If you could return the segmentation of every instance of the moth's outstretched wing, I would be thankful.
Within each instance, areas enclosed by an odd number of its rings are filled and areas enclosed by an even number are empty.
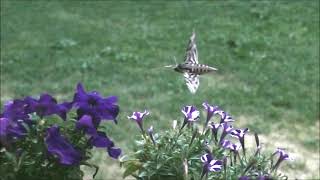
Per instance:
[[[189,41],[186,51],[185,59],[185,63],[189,63],[198,64],[198,53],[195,40],[195,32],[193,32],[189,40]]]
[[[187,86],[189,90],[192,94],[196,94],[195,93],[197,90],[199,86],[199,78],[197,74],[187,73],[188,72],[184,73],[185,81]]]

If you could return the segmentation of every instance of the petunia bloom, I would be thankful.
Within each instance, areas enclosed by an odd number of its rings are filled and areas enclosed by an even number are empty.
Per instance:
[[[183,107],[181,111],[184,115],[185,116],[183,124],[181,128],[182,130],[184,126],[188,123],[189,123],[189,124],[198,120],[199,118],[200,112],[194,107],[196,106],[187,106]]]
[[[221,160],[214,160],[211,154],[209,153],[207,153],[203,155],[202,154],[201,158],[200,158],[203,163],[203,169],[201,177],[201,180],[203,176],[207,174],[208,174],[209,171],[214,172],[216,172],[221,171],[223,163]]]
[[[81,162],[82,157],[79,151],[74,148],[67,140],[67,139],[60,134],[58,126],[55,125],[47,129],[47,133],[45,139],[46,146],[49,153],[58,157],[60,163],[66,165],[77,165]]]
[[[249,180],[251,179],[247,176],[241,176],[241,178],[240,176],[238,180]]]
[[[24,137],[26,134],[27,136],[27,130],[25,126],[27,125],[24,121],[20,119],[18,120],[14,120],[4,117],[0,117],[0,132],[1,142],[4,144],[10,143],[12,139],[18,139]]]
[[[197,121],[199,118],[200,112],[193,106],[186,106],[180,111],[184,114],[185,118],[186,121],[191,122]]]
[[[92,116],[86,115],[82,116],[76,123],[76,129],[79,130],[84,130],[85,133],[91,135],[93,135],[97,133],[97,130],[95,126],[91,117]]]
[[[115,158],[115,159],[119,157],[121,153],[121,149],[119,148],[114,147],[114,143],[108,138],[104,132],[102,132],[98,131],[97,134],[93,135],[89,140],[89,144],[91,144],[93,146],[100,148],[106,148],[107,151],[110,157]]]
[[[220,142],[220,146],[224,148],[225,149],[229,149],[232,143],[231,141],[227,140],[223,139],[225,140],[223,140]]]
[[[56,115],[60,116],[63,120],[66,120],[66,115],[68,111],[72,108],[72,103],[70,102],[66,102],[59,104],[57,102],[55,98],[48,94],[42,94],[38,100],[35,99],[31,97],[26,97],[24,100],[27,105],[26,107],[26,111],[29,113],[37,112],[35,113],[42,118],[43,117],[56,114]]]
[[[233,127],[227,123],[223,123],[221,124],[222,130],[222,131],[219,142],[220,144],[222,141],[226,136],[228,134],[232,131]]]
[[[203,106],[207,111],[207,117],[205,125],[206,126],[212,117],[213,115],[218,114],[218,113],[220,110],[221,109],[217,106],[213,106],[209,104],[206,102],[205,102],[202,104]]]
[[[236,153],[239,151],[240,147],[240,145],[238,144],[231,143],[228,148],[233,152]]]
[[[224,111],[218,111],[217,114],[219,114],[221,118],[220,123],[234,122],[234,120],[229,114]]]
[[[0,137],[3,137],[7,135],[7,128],[9,127],[10,123],[8,118],[0,118]]]
[[[79,119],[84,115],[90,115],[92,118],[96,126],[99,125],[100,121],[103,120],[113,120],[117,123],[116,118],[119,112],[119,106],[115,103],[117,103],[117,97],[115,96],[111,96],[107,98],[102,97],[98,92],[94,91],[90,92],[86,92],[83,87],[81,83],[80,82],[77,86],[76,92],[73,99],[74,106],[78,107],[77,114]]]
[[[149,136],[155,146],[155,141],[153,135],[153,126],[150,126],[147,131]]]
[[[151,113],[148,112],[150,111],[145,110],[144,112],[140,112],[136,111],[138,112],[132,112],[134,113],[130,116],[128,116],[128,119],[131,119],[136,121],[138,125],[142,132],[144,132],[143,125],[143,118]]]
[[[211,129],[212,133],[213,136],[216,143],[218,140],[217,141],[217,136],[218,130],[220,126],[220,124],[216,124],[212,122],[207,126]]]
[[[6,102],[5,107],[4,105],[4,110],[1,116],[4,118],[7,118],[13,121],[17,122],[18,120],[29,121],[29,117],[28,113],[29,113],[26,108],[29,105],[23,100],[16,99],[16,100]]]
[[[236,129],[231,132],[230,131],[230,135],[239,139],[239,141],[241,144],[244,154],[245,154],[245,143],[244,138],[245,134],[250,130],[247,128],[243,129]]]
[[[288,154],[283,150],[285,149],[279,148],[278,147],[276,151],[273,155],[279,154],[279,156],[278,160],[275,165],[274,164],[273,170],[277,169],[282,161],[287,160],[293,160],[290,156],[289,158],[289,154]]]

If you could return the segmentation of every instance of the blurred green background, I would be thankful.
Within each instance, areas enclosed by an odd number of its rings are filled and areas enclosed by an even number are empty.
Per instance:
[[[218,105],[231,114],[237,127],[249,127],[251,131],[259,132],[265,141],[272,147],[280,146],[288,149],[297,159],[284,167],[291,177],[310,178],[319,178],[319,27],[319,0],[301,1],[260,2],[256,1],[234,2],[211,1],[192,2],[188,1],[163,2],[95,1],[91,2],[77,1],[46,2],[34,1],[1,1],[1,104],[8,100],[29,95],[36,96],[45,91],[53,95],[60,101],[72,99],[76,84],[81,81],[88,91],[97,90],[105,96],[118,95],[121,109],[118,126],[110,122],[103,123],[107,128],[108,135],[128,154],[134,139],[139,134],[136,124],[126,118],[132,111],[149,109],[151,114],[145,121],[145,126],[153,125],[156,131],[170,127],[173,119],[182,119],[180,110],[183,105],[195,104],[200,110],[203,101]],[[174,63],[173,56],[182,63],[189,36],[194,28],[196,32],[200,63],[211,65],[220,69],[217,73],[203,76],[200,80],[200,86],[196,95],[191,95],[184,83],[183,76],[162,66]],[[100,165],[101,169],[98,175],[100,179],[120,179],[121,170],[116,161],[106,158],[105,152],[98,151],[92,160]]]

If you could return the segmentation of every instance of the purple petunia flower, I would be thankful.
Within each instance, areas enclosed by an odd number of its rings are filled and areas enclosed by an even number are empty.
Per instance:
[[[25,126],[26,125],[28,125],[22,120],[12,120],[8,118],[4,117],[0,117],[0,134],[1,140],[0,138],[1,143],[6,144],[10,143],[10,140],[12,140],[12,138],[21,138],[27,135],[27,130]]]
[[[73,101],[74,105],[78,108],[77,112],[78,118],[80,118],[84,115],[90,115],[92,118],[96,126],[99,125],[100,121],[103,120],[114,120],[116,123],[116,118],[119,112],[119,107],[120,106],[116,105],[117,101],[117,97],[115,96],[111,96],[107,98],[103,98],[99,93],[95,91],[89,92],[85,92],[85,91],[81,83],[77,84],[77,88]]]
[[[153,126],[150,126],[147,131],[149,136],[155,146],[155,141],[153,135]]]
[[[15,122],[19,120],[28,121],[29,119],[28,110],[27,112],[26,108],[28,105],[25,101],[17,99],[15,100],[6,102],[5,107],[4,105],[4,110],[2,114],[3,119],[4,118],[7,118]]]
[[[230,135],[239,139],[239,141],[241,144],[244,154],[245,154],[245,145],[244,138],[245,134],[250,130],[247,128],[243,129],[244,130],[240,129],[236,129],[231,132]]]
[[[55,125],[47,129],[47,133],[46,135],[45,142],[47,146],[47,149],[50,154],[55,155],[58,157],[60,163],[66,165],[75,165],[79,164],[82,158],[82,157],[79,151],[74,148],[67,140],[67,139],[60,134],[58,126]]]
[[[188,123],[189,123],[189,125],[193,122],[197,121],[199,118],[200,112],[194,107],[196,106],[187,106],[183,107],[181,111],[184,115],[185,116],[184,121],[180,130],[183,129],[184,126]]]
[[[276,151],[273,155],[273,156],[277,154],[279,154],[279,157],[277,163],[274,165],[273,170],[277,169],[282,161],[287,160],[294,160],[283,150],[285,149],[279,148],[278,147]]]
[[[7,128],[9,127],[10,123],[8,118],[0,118],[0,137],[7,136]]]
[[[104,132],[102,132],[98,131],[97,134],[93,135],[89,140],[89,144],[91,144],[93,146],[100,148],[106,148],[110,157],[115,158],[115,159],[119,157],[121,153],[121,149],[119,148],[114,147],[114,143],[108,138]]]
[[[240,145],[238,144],[231,143],[233,144],[229,145],[229,149],[234,152],[237,153],[239,150],[240,149]]]
[[[60,116],[63,120],[66,120],[66,115],[68,111],[72,108],[72,102],[66,102],[59,104],[57,102],[55,98],[48,94],[42,94],[38,100],[35,99],[31,97],[26,97],[24,100],[24,101],[27,105],[25,107],[27,113],[31,113],[36,112],[36,114],[42,118],[42,117],[56,114],[56,115]]]
[[[218,130],[221,125],[220,124],[216,124],[212,122],[207,126],[211,129],[212,133],[212,134],[214,138],[215,142],[219,141],[217,140],[217,136]]]
[[[97,133],[97,130],[94,124],[93,123],[91,116],[87,115],[85,115],[81,117],[76,123],[76,129],[80,130],[84,130],[84,132],[90,135],[93,135]]]
[[[207,117],[205,125],[207,125],[210,120],[211,119],[213,115],[218,114],[218,113],[220,110],[218,106],[212,106],[206,102],[205,102],[202,104],[203,106],[207,111]]]
[[[199,118],[200,112],[193,106],[186,106],[180,111],[184,114],[185,118],[185,121],[189,122],[193,122],[198,120]]]
[[[132,112],[134,113],[130,116],[128,116],[128,119],[132,119],[136,121],[138,125],[142,132],[144,132],[143,125],[143,118],[151,113],[148,112],[150,111],[145,110],[144,112],[140,112],[136,111],[138,112]]]
[[[223,129],[222,128],[222,132],[220,138],[219,143],[221,143],[223,139],[224,139],[226,135],[230,133],[232,131],[233,127],[227,123],[223,123],[221,124],[220,124]]]
[[[234,121],[230,115],[224,111],[218,111],[217,114],[219,114],[221,118],[220,123],[230,122],[234,122]]]
[[[225,140],[223,140],[220,142],[220,146],[224,148],[225,149],[229,149],[232,143],[231,141],[227,140],[223,139]]]
[[[209,153],[207,153],[203,155],[202,154],[201,158],[200,158],[203,163],[203,169],[201,177],[202,180],[202,177],[210,171],[212,172],[216,172],[221,171],[223,163],[221,160],[214,160],[211,154]]]
[[[242,176],[237,180],[249,180],[251,179],[247,176]]]

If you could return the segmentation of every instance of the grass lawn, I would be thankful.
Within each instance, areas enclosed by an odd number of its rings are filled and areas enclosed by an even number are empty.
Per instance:
[[[180,110],[183,105],[195,104],[200,110],[203,100],[218,105],[231,114],[237,122],[235,124],[241,127],[249,127],[251,131],[258,131],[270,147],[283,146],[295,156],[296,160],[283,167],[292,178],[320,178],[319,171],[319,1],[313,0],[305,1],[253,2],[197,2],[181,1],[162,3],[131,2],[73,1],[68,2],[10,1],[1,0],[1,104],[10,99],[22,97],[28,95],[37,96],[41,93],[48,92],[61,100],[71,99],[77,82],[82,82],[87,90],[96,90],[105,95],[118,95],[121,109],[118,125],[106,121],[108,133],[127,154],[128,147],[132,146],[134,137],[139,134],[135,123],[131,122],[125,117],[133,111],[148,109],[152,112],[145,122],[146,126],[153,125],[156,131],[170,127],[172,119],[181,119],[182,115]],[[191,95],[184,83],[183,76],[162,66],[174,63],[173,56],[182,63],[187,42],[193,28],[196,31],[200,62],[216,67],[220,70],[212,75],[205,75],[200,80],[200,86],[196,95]],[[104,179],[113,179],[121,174],[117,162],[107,158],[102,151],[95,154],[93,160],[102,167],[97,177]]]

